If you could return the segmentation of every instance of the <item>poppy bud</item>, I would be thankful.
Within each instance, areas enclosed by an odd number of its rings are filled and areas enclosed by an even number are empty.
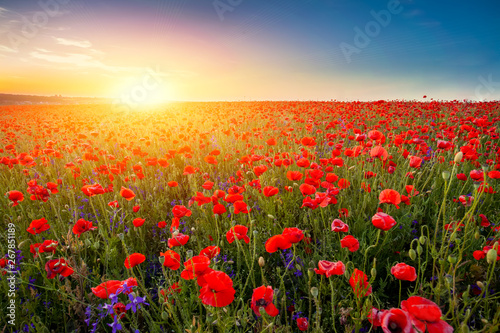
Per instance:
[[[264,267],[265,265],[265,261],[263,257],[261,257],[258,259],[258,263],[260,267]]]
[[[476,231],[474,236],[477,241],[480,237],[480,235],[479,231]]]
[[[421,245],[424,245],[426,241],[426,237],[422,235],[421,237],[420,235],[419,241]]]
[[[163,264],[165,260],[165,256],[160,256],[158,259],[161,265],[163,265]]]
[[[455,264],[457,262],[457,258],[454,256],[449,255],[447,259],[449,263],[450,262],[451,264]]]
[[[269,217],[267,218],[274,219],[276,218],[272,215],[270,214],[266,215]]]
[[[481,281],[477,281],[476,284],[479,288],[483,289],[484,287],[484,285]]]
[[[418,245],[417,248],[417,252],[420,257],[421,253],[422,255],[423,249],[421,245]]]
[[[167,313],[168,312],[163,311],[161,314],[162,319],[166,321],[167,321],[169,317]]]
[[[463,333],[469,333],[469,326],[468,328],[467,324],[462,324],[460,327],[460,332]]]
[[[487,253],[486,257],[487,259],[488,264],[493,264],[497,259],[497,251],[494,249],[490,249]]]
[[[310,279],[314,276],[314,270],[313,268],[309,268],[308,271],[308,275]]]
[[[416,258],[416,253],[414,249],[410,249],[409,252],[409,257],[413,260],[417,259]]]
[[[318,289],[319,288],[314,287],[313,286],[310,290],[311,293],[314,298],[316,298],[317,297],[319,292]]]
[[[446,181],[450,179],[450,172],[448,171],[443,171],[442,174],[442,178]]]
[[[460,151],[455,155],[454,160],[454,162],[457,163],[461,162],[461,161],[463,157],[463,153]]]
[[[371,270],[370,275],[371,273],[371,277],[375,278],[377,273],[377,271],[375,267],[374,266]]]

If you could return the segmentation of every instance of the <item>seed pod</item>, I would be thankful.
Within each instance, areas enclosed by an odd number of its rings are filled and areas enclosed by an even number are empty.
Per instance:
[[[310,279],[314,276],[314,270],[313,268],[309,268],[308,271],[308,275]]]
[[[486,257],[487,259],[488,264],[493,264],[497,259],[497,251],[494,249],[490,249],[487,253]]]
[[[455,256],[449,255],[447,259],[449,263],[450,262],[451,264],[455,264],[457,262],[457,258]]]
[[[416,253],[414,249],[410,249],[409,251],[409,255],[412,260],[415,260],[416,258]]]
[[[316,298],[317,297],[319,292],[318,289],[319,288],[314,287],[313,286],[310,290],[311,293],[314,298]]]
[[[259,256],[258,263],[260,267],[264,267],[265,265],[265,261],[263,257],[261,256],[260,258]]]
[[[442,178],[445,180],[449,180],[450,178],[450,172],[446,170],[442,172]]]

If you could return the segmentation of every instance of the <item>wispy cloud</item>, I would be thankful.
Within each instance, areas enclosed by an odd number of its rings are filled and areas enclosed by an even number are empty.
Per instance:
[[[55,37],[53,37],[56,41],[58,44],[68,46],[74,46],[82,48],[88,48],[92,46],[92,44],[90,41],[86,40],[75,40],[63,38]]]
[[[120,67],[107,65],[89,55],[83,54],[71,53],[67,53],[62,55],[51,52],[44,49],[38,49],[30,53],[30,56],[33,58],[42,60],[53,63],[64,64],[70,64],[78,67],[91,68],[95,68],[100,69],[111,72],[126,72],[135,71],[137,68]]]

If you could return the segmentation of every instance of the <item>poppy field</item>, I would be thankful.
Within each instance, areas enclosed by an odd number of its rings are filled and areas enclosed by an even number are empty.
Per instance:
[[[497,332],[500,327],[500,193],[500,106],[499,102],[417,101],[333,102],[250,102],[172,103],[135,111],[114,109],[108,105],[33,105],[0,107],[1,140],[0,151],[0,188],[3,194],[0,251],[1,326],[3,332],[403,332]]]

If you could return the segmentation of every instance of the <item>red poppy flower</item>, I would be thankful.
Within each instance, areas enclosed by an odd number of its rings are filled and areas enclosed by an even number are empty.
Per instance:
[[[299,189],[303,196],[311,195],[315,193],[316,192],[316,188],[313,186],[309,184],[304,183],[299,186]]]
[[[251,209],[249,210],[246,203],[242,201],[237,201],[235,202],[234,203],[234,214],[245,213],[243,214],[248,214],[251,210]]]
[[[376,158],[380,158],[384,161],[387,160],[388,156],[388,152],[383,147],[379,146],[376,146],[372,148],[370,152],[370,156]]]
[[[170,187],[176,187],[178,186],[178,182],[174,181],[170,181],[166,184]]]
[[[189,165],[184,168],[183,175],[185,175],[194,174],[197,170],[197,168],[192,167],[194,166]]]
[[[354,271],[350,278],[349,282],[352,288],[355,295],[359,298],[363,296],[367,296],[371,294],[372,292],[372,288],[369,284],[367,275],[363,272],[357,269],[354,269]]]
[[[126,313],[126,307],[123,303],[119,302],[113,306],[113,311],[115,312],[110,314],[113,319],[114,319],[115,315],[116,315],[118,319],[123,319]]]
[[[12,203],[12,207],[16,206],[21,202],[24,200],[24,196],[22,192],[15,190],[14,191],[10,191],[5,194]]]
[[[303,137],[300,142],[301,142],[302,145],[308,147],[312,147],[316,146],[316,142],[314,137]]]
[[[297,171],[288,171],[286,175],[287,179],[289,179],[291,181],[297,181],[302,179],[303,175],[301,172]]]
[[[487,227],[491,224],[490,223],[488,219],[484,214],[480,214],[479,216],[481,219],[481,226],[483,227]]]
[[[493,171],[488,172],[488,177],[492,178],[493,179],[500,179],[500,171],[496,170],[491,170]]]
[[[119,204],[117,200],[113,201],[112,201],[108,203],[108,207],[109,206],[113,208],[119,208],[120,205]]]
[[[380,316],[381,327],[384,333],[391,333],[395,332],[406,333],[413,333],[414,331],[409,314],[405,311],[397,308],[393,308],[383,312]]]
[[[48,182],[46,185],[47,189],[51,191],[52,194],[55,194],[59,192],[57,188],[58,185],[57,184],[52,182]]]
[[[217,256],[220,252],[220,248],[217,246],[209,246],[200,251],[200,255],[203,255],[209,258],[210,259],[212,259]]]
[[[182,205],[176,205],[172,208],[172,212],[174,216],[174,217],[179,218],[179,219],[185,216],[191,216],[192,212],[184,206]]]
[[[143,225],[145,221],[145,219],[141,218],[135,218],[132,222],[135,227],[139,227]]]
[[[338,185],[340,189],[345,189],[349,187],[350,186],[350,182],[346,179],[343,178],[339,179],[338,184]]]
[[[166,227],[167,225],[166,221],[159,221],[161,222],[157,222],[159,223],[157,224],[159,228],[163,228],[162,229]]]
[[[135,198],[135,193],[131,190],[122,186],[120,191],[120,195],[128,201],[130,201]]]
[[[335,232],[348,232],[349,230],[349,226],[345,223],[339,219],[334,219],[331,225],[331,230]]]
[[[146,260],[146,257],[142,254],[138,253],[134,253],[134,254],[129,255],[126,259],[124,263],[125,267],[128,269],[132,268]]]
[[[140,210],[140,206],[138,205],[137,205],[133,207],[133,212],[136,213]]]
[[[345,270],[345,265],[340,261],[336,262],[332,262],[324,260],[320,260],[318,264],[319,269],[314,269],[315,273],[317,274],[324,275],[328,278],[333,275],[340,275],[344,274]]]
[[[412,323],[420,332],[425,332],[427,328],[429,333],[449,333],[453,332],[453,328],[451,326],[441,319],[442,314],[440,308],[433,302],[427,299],[417,296],[413,296],[404,301],[401,302],[401,308],[409,313]]]
[[[59,274],[65,277],[72,275],[74,271],[73,270],[67,263],[65,259],[61,258],[59,259],[53,259],[46,262],[45,269],[47,272],[47,277],[48,279],[52,279],[54,278]]]
[[[266,186],[265,188],[264,186],[263,192],[266,197],[271,197],[279,193],[279,189],[271,186]]]
[[[167,251],[163,253],[161,251],[160,256],[161,256],[165,257],[164,258],[163,266],[167,267],[173,270],[178,270],[180,267],[180,255],[174,251],[172,250],[167,250]]]
[[[391,216],[387,214],[382,212],[377,212],[372,218],[372,224],[377,228],[386,231],[390,229],[394,226],[396,225],[396,221]]]
[[[39,257],[37,256],[41,253],[55,253],[56,249],[58,245],[58,241],[52,240],[46,240],[42,243],[30,244],[30,251],[34,256],[34,258]]]
[[[250,240],[248,236],[247,235],[248,229],[246,226],[240,225],[236,225],[230,229],[226,234],[226,238],[229,243],[231,243],[235,240],[235,236],[238,240],[243,240],[248,244]]]
[[[467,177],[464,173],[460,173],[458,174],[457,175],[457,179],[464,181],[467,181]]]
[[[371,312],[368,316],[368,319],[371,324],[375,327],[379,327],[382,325],[381,322],[381,317],[385,310],[380,310],[376,308],[373,307]]]
[[[50,229],[50,226],[45,218],[43,218],[36,220],[32,220],[27,230],[27,232],[28,232],[34,235]]]
[[[358,250],[359,248],[359,241],[351,235],[349,235],[340,240],[342,249],[343,248],[347,247],[350,252],[354,252]]]
[[[392,189],[385,189],[380,193],[379,198],[379,204],[386,203],[395,205],[398,209],[400,209],[399,208],[398,204],[401,202],[401,198],[400,194],[396,191]]]
[[[391,270],[391,274],[392,274],[399,280],[411,281],[415,281],[417,277],[415,268],[411,266],[404,263],[398,263],[398,264],[392,267]]]
[[[266,165],[261,165],[254,167],[253,170],[256,176],[259,177],[265,172],[266,172],[268,168],[267,167]]]
[[[486,257],[486,253],[483,251],[477,250],[473,252],[473,256],[476,260],[480,260],[485,258]]]
[[[215,206],[214,204],[213,211],[214,215],[220,215],[226,213],[227,210],[226,209],[224,205],[220,204],[216,204]]]
[[[209,273],[204,275],[205,284],[203,286],[200,291],[199,299],[201,299],[203,304],[204,304],[216,307],[224,307],[232,303],[234,299],[235,291],[233,287],[233,282],[229,276],[226,273],[218,271],[213,271]]]
[[[413,168],[420,168],[423,160],[422,159],[421,157],[415,156],[411,156],[410,159],[409,166]]]
[[[209,271],[210,259],[203,255],[199,255],[193,257],[184,263],[185,268],[181,273],[181,277],[184,279],[189,280],[204,274],[208,269]]]
[[[85,219],[79,219],[75,224],[73,227],[73,233],[77,235],[80,237],[82,233],[83,233],[90,230],[96,230],[97,228],[97,226],[93,226],[93,222],[84,220]]]
[[[308,322],[307,318],[301,317],[302,318],[297,318],[296,322],[298,327],[300,331],[307,331],[308,329]]]
[[[268,239],[265,244],[266,251],[270,253],[273,253],[280,249],[282,250],[290,248],[292,244],[287,238],[282,235],[275,235]]]
[[[297,228],[285,228],[282,234],[290,243],[297,243],[301,241],[304,237],[303,231]]]
[[[115,294],[120,287],[121,289],[126,282],[127,287],[132,287],[137,286],[137,282],[135,278],[130,278],[123,281],[114,280],[110,280],[102,283],[95,288],[91,288],[92,293],[96,296],[102,299],[107,299],[110,295]],[[133,292],[131,290],[126,293]]]
[[[204,161],[210,164],[217,165],[217,160],[215,156],[207,155],[209,156],[204,157]]]
[[[471,179],[474,179],[472,180],[480,182],[484,181],[484,174],[482,170],[471,170],[469,176],[470,174]]]
[[[215,183],[207,180],[202,186],[202,188],[206,189],[207,190],[211,190],[213,188],[214,184]]]
[[[169,248],[175,247],[178,246],[184,246],[188,241],[190,237],[190,236],[182,234],[183,233],[178,233],[177,235],[172,238],[169,238],[168,240],[168,244]]]
[[[261,316],[260,309],[262,306],[268,315],[274,317],[278,315],[279,311],[272,302],[273,300],[273,296],[274,292],[271,286],[262,286],[253,290],[253,293],[251,303],[251,307],[255,314],[259,317]]]

